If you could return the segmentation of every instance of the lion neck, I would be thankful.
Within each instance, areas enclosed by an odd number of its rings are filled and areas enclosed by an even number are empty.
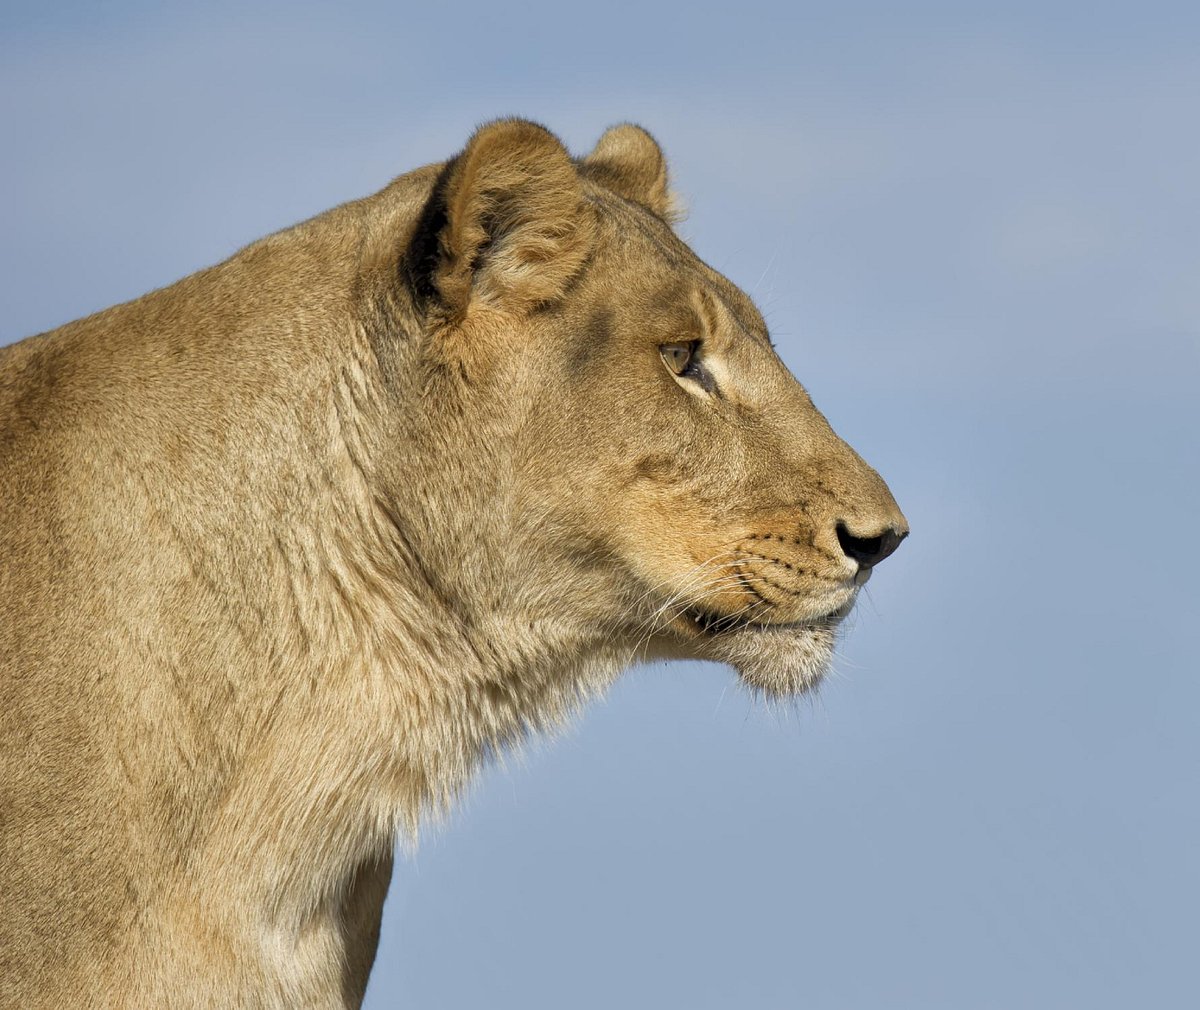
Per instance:
[[[255,400],[273,415],[239,420],[264,475],[253,491],[233,484],[243,465],[203,469],[206,483],[223,480],[237,511],[212,512],[179,535],[193,544],[189,562],[199,596],[214,592],[224,599],[223,661],[233,686],[227,700],[203,708],[173,696],[177,710],[206,711],[207,734],[219,742],[206,762],[167,773],[193,779],[180,837],[182,872],[168,918],[199,917],[221,931],[273,936],[268,954],[311,948],[302,960],[324,973],[340,958],[348,903],[383,902],[378,888],[362,897],[353,882],[388,855],[399,836],[414,837],[421,822],[446,810],[485,757],[562,718],[590,693],[603,689],[624,663],[623,655],[552,620],[531,619],[523,607],[502,608],[504,558],[454,553],[467,517],[488,511],[487,495],[477,489],[464,497],[454,472],[470,469],[467,461],[429,457],[440,433],[414,428],[415,403],[429,393],[420,369],[400,364],[388,375],[363,326],[342,335],[341,354],[285,376],[287,386]],[[430,517],[451,517],[443,529],[430,529]]]

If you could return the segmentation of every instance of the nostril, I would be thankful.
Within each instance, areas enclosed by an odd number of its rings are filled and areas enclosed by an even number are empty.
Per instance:
[[[889,528],[878,536],[865,538],[852,535],[844,523],[839,523],[836,530],[839,544],[844,554],[858,563],[861,567],[866,568],[874,566],[894,552],[907,534]]]
[[[882,546],[882,536],[867,538],[856,537],[850,533],[844,524],[838,524],[837,529],[838,542],[844,554],[861,565],[868,566],[874,564]]]

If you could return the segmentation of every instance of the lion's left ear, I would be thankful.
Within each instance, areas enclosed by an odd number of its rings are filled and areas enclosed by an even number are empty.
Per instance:
[[[421,255],[432,292],[450,317],[463,319],[475,305],[484,305],[504,311],[523,312],[558,298],[584,263],[592,245],[593,213],[584,200],[578,169],[559,140],[545,128],[521,119],[495,121],[478,129],[460,155],[448,164],[430,206],[435,212],[433,245]]]
[[[585,174],[630,200],[640,204],[670,223],[682,217],[677,201],[670,189],[666,159],[656,140],[643,128],[627,123],[614,126],[605,132],[591,153],[581,160],[581,168]]]

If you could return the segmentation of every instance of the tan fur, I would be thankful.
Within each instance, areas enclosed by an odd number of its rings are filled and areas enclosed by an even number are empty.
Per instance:
[[[404,175],[376,195],[329,211],[164,289],[0,351],[0,1007],[356,1007],[374,954],[394,840],[450,801],[485,755],[561,718],[639,657],[708,657],[732,662],[749,685],[773,693],[802,691],[822,675],[835,630],[867,572],[840,549],[837,524],[859,538],[903,535],[904,521],[881,479],[838,439],[772,350],[761,317],[744,294],[697,259],[672,233],[665,161],[648,133],[626,125],[606,135],[591,156],[575,162],[548,131],[520,120],[484,126],[455,160]],[[704,380],[671,374],[658,348],[698,340]]]

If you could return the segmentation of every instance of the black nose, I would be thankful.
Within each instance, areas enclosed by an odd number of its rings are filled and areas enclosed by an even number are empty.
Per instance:
[[[907,535],[907,531],[900,532],[890,527],[878,536],[866,538],[855,536],[840,522],[837,527],[838,542],[844,554],[857,562],[864,569],[873,567],[893,553]]]

